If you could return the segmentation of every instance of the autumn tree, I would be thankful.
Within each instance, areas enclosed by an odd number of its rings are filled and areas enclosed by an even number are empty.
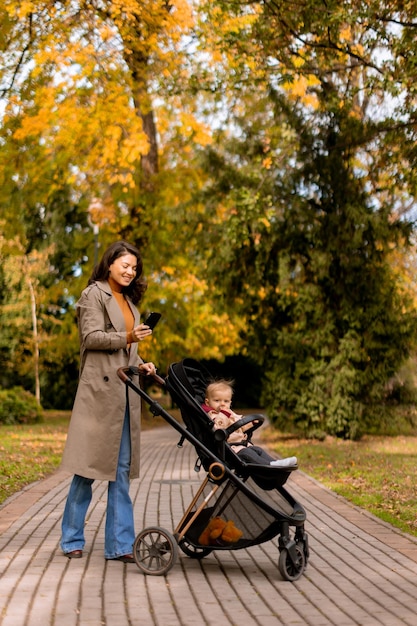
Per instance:
[[[204,179],[191,155],[195,146],[207,145],[211,141],[209,128],[197,116],[198,103],[187,88],[193,71],[186,50],[194,15],[185,0],[142,2],[135,0],[107,2],[37,0],[29,2],[5,1],[0,8],[2,125],[0,131],[1,216],[5,219],[4,236],[22,241],[28,254],[54,244],[44,279],[60,328],[75,329],[73,305],[92,269],[95,242],[101,250],[115,238],[127,237],[142,248],[149,287],[142,310],[162,310],[163,320],[148,349],[163,371],[169,358],[180,358],[197,349],[197,356],[218,356],[236,348],[238,319],[212,309],[205,277],[198,277],[193,232],[187,232],[179,217],[178,207]],[[40,353],[42,371],[50,377],[46,390],[56,390],[56,380],[65,381],[68,343],[58,327],[51,332],[61,350]],[[72,352],[77,349],[76,333],[70,332]],[[94,241],[91,223],[99,233]],[[222,333],[215,331],[220,322]]]
[[[245,339],[264,372],[264,399],[269,415],[280,428],[297,430],[311,435],[325,433],[355,438],[371,425],[375,428],[383,417],[386,385],[415,346],[416,326],[414,295],[393,266],[393,253],[403,253],[411,243],[412,223],[407,211],[415,199],[415,88],[411,44],[416,27],[414,3],[325,3],[315,0],[300,3],[276,1],[204,3],[203,30],[210,24],[210,39],[218,69],[216,76],[228,114],[214,144],[205,155],[206,170],[214,181],[205,194],[212,224],[202,235],[212,250],[207,266],[217,284],[221,282],[227,303],[246,317]]]

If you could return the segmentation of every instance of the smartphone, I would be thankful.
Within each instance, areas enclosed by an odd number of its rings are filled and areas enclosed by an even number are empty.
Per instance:
[[[155,312],[151,312],[144,322],[144,324],[148,326],[153,330],[160,319],[161,317],[161,313]]]

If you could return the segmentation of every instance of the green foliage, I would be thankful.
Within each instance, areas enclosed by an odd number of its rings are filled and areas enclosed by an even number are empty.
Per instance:
[[[34,396],[29,392],[18,386],[8,389],[0,389],[0,424],[10,425],[15,424],[29,424],[42,421],[42,409],[37,402]]]
[[[258,96],[259,114],[253,117],[249,102],[249,87],[240,99],[248,114],[234,119],[238,129],[231,141],[219,135],[218,150],[207,155],[206,168],[213,181],[208,195],[211,225],[202,236],[213,251],[207,268],[217,286],[222,284],[227,304],[244,315],[247,321],[244,334],[251,353],[265,372],[263,402],[270,417],[278,428],[321,437],[325,433],[355,440],[372,425],[375,429],[381,421],[386,386],[416,345],[417,321],[412,295],[405,290],[392,262],[392,250],[402,255],[409,249],[412,223],[397,213],[395,195],[390,196],[391,181],[387,183],[365,164],[379,138],[380,126],[371,119],[354,113],[355,96],[349,101],[341,76],[336,84],[324,76],[314,87],[317,99],[315,108],[308,108],[301,97],[295,99],[274,87],[272,77],[269,90]]]

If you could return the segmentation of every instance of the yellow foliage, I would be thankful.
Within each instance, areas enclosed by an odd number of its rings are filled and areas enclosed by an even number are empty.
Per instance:
[[[264,300],[265,299],[267,295],[267,289],[266,291],[265,287],[261,286],[258,291],[258,296],[260,300]]]
[[[265,217],[261,217],[259,221],[267,228],[269,229],[271,226],[271,222]]]
[[[211,133],[209,127],[196,119],[193,115],[184,111],[180,113],[180,117],[182,134],[186,137],[192,137],[196,143],[204,146],[210,144],[212,140]]]
[[[119,182],[128,190],[134,188],[141,157],[149,152],[149,141],[143,129],[140,113],[153,109],[148,86],[156,73],[171,75],[178,67],[178,46],[194,19],[191,5],[185,0],[172,0],[169,5],[163,0],[117,0],[102,3],[114,21],[103,21],[99,13],[82,5],[77,20],[70,7],[60,7],[51,3],[49,15],[52,21],[47,38],[37,39],[34,48],[32,76],[42,80],[32,93],[30,102],[23,102],[10,98],[7,109],[9,115],[19,113],[20,126],[15,133],[15,141],[40,141],[59,168],[62,183],[63,160],[68,162],[67,184],[89,187],[93,181],[107,185]],[[187,138],[201,145],[210,144],[211,136],[207,127],[190,114],[181,129]],[[13,0],[5,4],[10,14],[22,20],[32,11],[44,10],[44,3],[26,1],[18,3]],[[143,84],[132,83],[132,76],[125,65],[130,52],[143,60],[143,77]],[[147,76],[149,59],[151,59],[152,75]],[[94,34],[94,39],[88,36],[88,31]],[[165,118],[158,116],[158,123]]]
[[[229,33],[233,33],[237,34],[244,30],[253,25],[258,18],[257,12],[255,10],[253,14],[247,13],[237,16],[232,16],[226,17],[224,13],[222,15],[220,24],[221,30],[224,34]],[[256,9],[256,7],[254,6],[251,8]]]
[[[167,266],[163,266],[160,270],[169,276],[173,276],[175,273],[175,268]]]
[[[352,30],[350,26],[346,25],[346,26],[341,28],[339,35],[341,41],[351,42],[352,38]]]
[[[223,360],[226,355],[235,353],[241,345],[240,334],[242,322],[237,319],[232,319],[225,313],[217,312],[211,299],[208,285],[205,280],[198,277],[189,269],[189,260],[179,257],[177,267],[164,266],[162,272],[153,273],[148,277],[149,287],[146,295],[147,309],[160,310],[157,303],[162,301],[169,303],[168,307],[162,307],[163,318],[151,342],[141,346],[141,355],[161,363],[171,362],[188,355],[197,358],[212,358]]]
[[[283,84],[283,88],[288,92],[290,98],[300,100],[308,106],[316,107],[318,103],[317,98],[314,93],[309,93],[308,89],[313,86],[319,84],[319,80],[313,75],[306,76],[295,73],[293,82],[287,82]]]
[[[268,170],[271,168],[273,162],[271,157],[269,156],[264,159],[263,158],[262,165],[263,167]]]
[[[300,68],[305,65],[305,59],[301,56],[295,56],[297,57],[292,57],[292,63],[295,68]]]
[[[20,2],[19,1],[18,6],[15,7],[16,13],[18,18],[22,20],[26,18],[29,14],[33,12],[35,8],[35,3],[29,0],[24,0]],[[11,13],[10,9],[12,9],[12,5],[9,5],[9,10]]]
[[[407,252],[399,247],[394,247],[389,254],[390,266],[395,278],[394,279],[397,288],[400,292],[408,294],[412,300],[416,309],[417,309],[417,288],[415,279],[417,264],[417,247],[415,244],[414,247],[407,251]]]
[[[222,223],[227,220],[230,216],[231,215],[236,215],[237,213],[236,209],[233,207],[228,206],[220,203],[216,206],[216,222],[218,223]]]

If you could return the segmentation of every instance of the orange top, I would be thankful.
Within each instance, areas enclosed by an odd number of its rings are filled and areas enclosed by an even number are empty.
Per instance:
[[[132,337],[131,333],[134,327],[134,316],[132,311],[127,301],[124,296],[122,292],[114,291],[112,288],[112,293],[121,309],[125,321],[126,331],[130,334],[130,338]],[[130,343],[128,343],[126,348],[130,348]]]

